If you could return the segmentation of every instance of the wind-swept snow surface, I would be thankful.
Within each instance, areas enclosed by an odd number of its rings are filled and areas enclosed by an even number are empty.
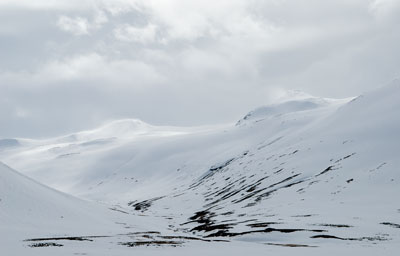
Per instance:
[[[97,249],[83,243],[67,243],[61,248],[24,248],[31,253],[61,252],[68,253],[76,249],[80,252],[109,255],[136,252],[152,254],[194,254],[195,249],[201,254],[214,254],[273,253],[307,255],[350,253],[391,255],[400,249],[400,205],[396,196],[400,194],[400,83],[396,81],[388,86],[353,99],[338,100],[303,97],[254,110],[235,124],[217,127],[183,128],[152,126],[136,120],[117,121],[98,129],[47,140],[18,139],[18,146],[1,148],[0,155],[2,161],[46,185],[84,199],[101,203],[96,205],[54,191],[17,174],[6,167],[2,167],[2,180],[13,179],[4,183],[16,186],[0,188],[1,223],[9,223],[0,235],[4,238],[8,232],[16,234],[23,240],[37,236],[34,225],[35,219],[48,221],[49,228],[43,229],[40,234],[56,234],[52,226],[63,229],[63,221],[75,220],[82,215],[83,226],[79,221],[66,224],[67,230],[88,235],[94,221],[114,224],[132,235],[119,237],[114,234],[108,240],[94,241]],[[17,210],[34,201],[32,213]],[[20,228],[25,221],[32,233],[23,234]],[[50,217],[41,217],[40,209],[54,209],[46,212]],[[26,183],[32,184],[28,193],[24,193]],[[5,204],[7,198],[13,198],[14,204]],[[123,218],[123,221],[109,221],[113,218]],[[101,209],[90,215],[93,208]],[[65,217],[59,221],[59,214]]]

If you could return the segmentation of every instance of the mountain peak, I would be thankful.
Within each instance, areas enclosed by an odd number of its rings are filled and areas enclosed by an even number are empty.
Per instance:
[[[319,108],[331,106],[336,105],[341,105],[348,102],[354,98],[338,99],[322,98],[316,97],[298,90],[290,90],[285,92],[286,94],[278,99],[277,102],[269,105],[259,107],[245,115],[243,118],[238,121],[236,125],[240,125],[250,120],[257,121],[261,120],[268,117],[286,114],[295,112],[311,110]]]

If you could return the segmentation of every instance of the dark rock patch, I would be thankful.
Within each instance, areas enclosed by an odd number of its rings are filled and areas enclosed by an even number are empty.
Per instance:
[[[215,233],[205,236],[206,238],[213,237],[232,237],[245,235],[255,233],[269,233],[274,232],[285,233],[304,232],[316,232],[314,233],[328,232],[325,230],[318,230],[298,229],[285,229],[269,228],[265,228],[267,229],[238,232],[230,232],[225,230],[221,230]]]
[[[155,240],[153,241],[143,241],[127,242],[123,242],[118,244],[129,247],[150,246],[171,246],[176,247],[183,244],[183,242],[179,241],[169,241],[159,240]]]
[[[143,212],[148,210],[154,202],[163,198],[165,197],[157,197],[155,198],[154,198],[142,201],[136,203],[136,201],[129,202],[128,205],[129,206],[133,207],[136,211],[141,211]]]
[[[45,247],[60,247],[64,246],[62,244],[54,243],[35,243],[28,246],[34,248]]]

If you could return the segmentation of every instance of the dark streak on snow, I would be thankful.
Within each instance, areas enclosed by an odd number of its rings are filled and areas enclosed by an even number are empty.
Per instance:
[[[39,238],[27,239],[23,241],[29,242],[42,241],[52,241],[63,240],[80,241],[93,241],[92,238],[102,238],[111,237],[109,236],[80,236],[74,237],[70,236],[72,237],[57,237]]]
[[[344,238],[336,236],[330,235],[316,235],[311,237],[309,237],[315,239],[319,238],[326,239],[335,239],[339,240],[356,241],[386,241],[387,239],[381,236],[369,237],[351,238]]]
[[[393,223],[389,222],[383,222],[379,224],[389,226],[395,228],[400,228],[400,224]]]

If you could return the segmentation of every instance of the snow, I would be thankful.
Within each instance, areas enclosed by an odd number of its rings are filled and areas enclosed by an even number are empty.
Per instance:
[[[0,225],[1,246],[7,248],[8,252],[18,251],[31,255],[86,253],[90,255],[123,255],[135,252],[145,255],[172,254],[210,255],[255,253],[259,254],[269,252],[281,255],[311,255],[349,253],[367,255],[394,255],[400,244],[400,206],[396,198],[400,191],[399,155],[400,107],[400,81],[395,81],[389,85],[355,98],[339,100],[317,98],[303,93],[294,92],[291,99],[253,110],[236,124],[211,127],[157,127],[132,119],[114,121],[95,129],[46,140],[16,139],[19,145],[0,149],[0,160],[45,185],[41,185],[4,165],[0,165]],[[90,242],[60,241],[63,247],[31,248],[23,240],[38,237],[53,237],[67,234],[77,236],[107,235],[107,238],[97,238]],[[128,247],[120,242],[155,241],[161,240],[167,244],[161,247],[149,246]],[[215,240],[207,242],[184,238],[166,238],[165,235]],[[155,231],[159,233],[129,235],[138,232]],[[230,242],[215,242],[223,239]]]
[[[258,122],[270,117],[291,113],[310,110],[315,109],[319,109],[323,108],[332,107],[332,105],[338,105],[342,104],[351,100],[352,99],[329,99],[310,97],[311,98],[295,99],[289,100],[267,106],[261,107],[249,113],[242,119],[238,121],[237,125],[241,125],[246,123],[251,120],[253,122]]]

